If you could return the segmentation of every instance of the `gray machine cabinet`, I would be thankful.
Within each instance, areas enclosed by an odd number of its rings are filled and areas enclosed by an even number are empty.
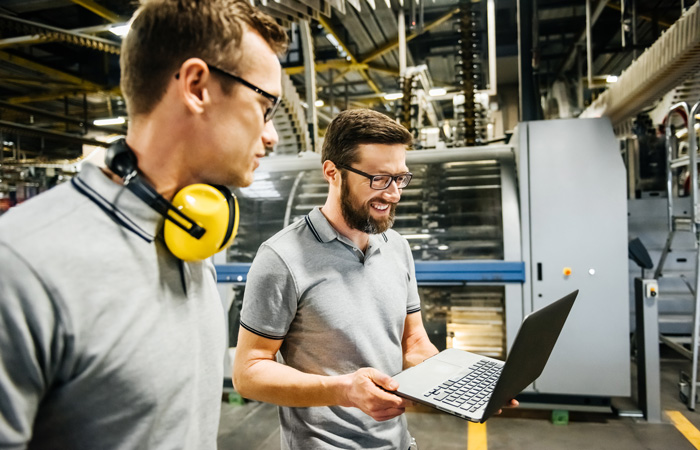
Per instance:
[[[544,372],[534,385],[534,390],[541,393],[598,396],[630,396],[628,263],[627,258],[627,219],[625,170],[611,126],[607,119],[575,119],[519,123],[515,140],[520,190],[523,258],[526,263],[526,281],[523,286],[523,314],[539,309],[571,291],[580,289],[579,296]],[[572,274],[564,275],[565,268],[570,268]]]

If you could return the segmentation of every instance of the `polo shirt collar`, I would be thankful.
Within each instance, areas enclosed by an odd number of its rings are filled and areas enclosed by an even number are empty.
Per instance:
[[[101,169],[90,163],[84,163],[78,175],[71,180],[74,187],[93,201],[113,220],[123,227],[150,243],[154,240],[163,223],[163,217],[125,187],[112,181]]]
[[[317,206],[306,216],[306,221],[311,231],[320,242],[326,243],[336,239],[349,245],[354,246],[352,242],[333,228],[321,210],[321,207]],[[388,236],[384,233],[369,235],[369,247],[373,250],[378,249],[388,241]]]

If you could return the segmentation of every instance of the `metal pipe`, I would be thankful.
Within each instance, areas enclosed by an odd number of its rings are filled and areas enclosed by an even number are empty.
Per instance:
[[[631,25],[632,29],[633,56],[634,61],[637,57],[638,52],[637,45],[637,17],[636,0],[632,0],[632,21]]]
[[[579,110],[582,111],[584,108],[584,102],[583,79],[583,68],[581,50],[581,46],[577,44],[576,49],[577,73],[577,101]]]
[[[625,20],[625,16],[626,10],[625,5],[625,1],[623,0],[621,3],[620,26],[621,24],[621,45],[623,49],[626,47],[626,39]]]
[[[487,5],[487,25],[488,47],[489,86],[489,89],[486,91],[489,96],[493,96],[497,95],[497,64],[496,41],[495,9],[495,0],[488,0]]]
[[[424,1],[422,0],[415,0],[418,2],[419,6],[418,22],[417,27],[417,31],[422,34],[424,27]]]
[[[529,0],[517,0],[518,52],[519,92],[519,110],[520,114],[519,121],[529,121],[538,119],[538,112],[539,92],[536,93],[532,62],[533,36],[533,2]]]
[[[405,21],[405,17],[403,8],[401,5],[398,12],[398,38],[399,42],[398,46],[399,50],[399,67],[400,77],[404,78],[406,74],[407,60],[406,38]]]
[[[590,0],[586,0],[586,36],[587,58],[587,70],[588,86],[590,90],[593,84],[592,79],[592,38],[591,34],[592,26],[591,9]]]
[[[329,73],[330,84],[328,85],[329,91],[329,99],[328,104],[330,112],[330,115],[333,116],[334,114],[334,103],[335,101],[334,90],[333,75],[334,71],[332,68]]]
[[[682,102],[674,105],[669,109],[666,120],[667,120],[665,132],[666,137],[667,175],[667,184],[666,188],[667,192],[667,213],[669,232],[673,231],[673,212],[672,163],[674,158],[675,136],[672,132],[671,119],[672,115],[684,110],[688,118],[689,109],[687,103]]]
[[[309,20],[300,20],[300,30],[303,52],[302,50],[305,70],[306,97],[307,107],[306,115],[309,132],[312,143],[312,150],[318,153],[318,118],[315,104],[316,100],[316,89],[315,66],[313,42],[313,37],[311,33]]]

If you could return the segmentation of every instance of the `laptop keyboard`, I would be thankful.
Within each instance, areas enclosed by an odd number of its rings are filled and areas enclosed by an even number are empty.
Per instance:
[[[465,375],[460,375],[445,381],[436,387],[428,391],[424,396],[440,403],[456,407],[469,412],[475,412],[485,405],[489,399],[502,370],[502,365],[489,361],[483,360],[468,368],[471,370]]]

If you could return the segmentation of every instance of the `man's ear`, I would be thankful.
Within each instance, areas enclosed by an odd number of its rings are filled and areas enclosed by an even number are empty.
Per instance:
[[[190,58],[181,65],[177,76],[178,88],[178,92],[186,108],[193,114],[201,114],[205,111],[205,106],[210,103],[210,91],[212,76],[206,63],[202,60],[198,58]]]
[[[329,184],[334,185],[339,184],[341,180],[341,174],[339,170],[332,161],[328,160],[323,162],[322,170],[324,177]]]

